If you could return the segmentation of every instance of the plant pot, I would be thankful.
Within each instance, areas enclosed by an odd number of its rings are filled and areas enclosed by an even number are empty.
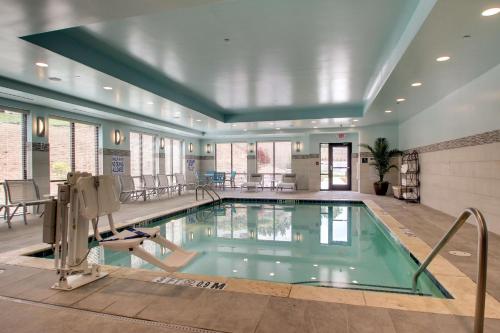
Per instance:
[[[378,183],[380,182],[376,182],[372,185],[374,185],[374,188],[376,195],[385,196],[388,190],[389,183],[387,182]]]

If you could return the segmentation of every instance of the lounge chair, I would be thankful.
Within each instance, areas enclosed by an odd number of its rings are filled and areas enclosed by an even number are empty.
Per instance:
[[[161,194],[165,194],[165,193],[169,195],[174,192],[177,187],[176,185],[171,185],[169,181],[169,176],[162,174],[158,174],[157,177],[158,185]]]
[[[242,184],[241,186],[241,190],[243,190],[243,188],[246,188],[248,190],[255,190],[255,191],[260,187],[262,190],[263,192],[263,175],[261,174],[251,174],[248,181]]]
[[[37,185],[33,179],[29,179],[25,180],[4,180],[4,186],[6,201],[4,205],[0,206],[0,211],[5,208],[5,214],[7,219],[8,227],[11,228],[11,219],[21,206],[23,209],[23,214],[24,224],[27,224],[26,214],[27,214],[27,206],[36,206],[36,213],[39,214],[39,206],[49,200],[41,199]],[[14,208],[12,215],[10,212],[10,208]]]
[[[133,177],[129,175],[119,175],[120,185],[120,196],[119,196],[121,203],[130,200],[128,199],[136,200],[142,197],[145,202],[147,197],[146,190],[141,188],[142,189],[136,189]]]
[[[180,173],[177,173],[174,175],[176,180],[176,185],[178,192],[179,196],[180,194],[181,196],[182,190],[192,188],[194,189],[197,185],[196,183],[187,183],[185,178],[184,174]]]
[[[279,182],[276,188],[277,188],[277,190],[289,189],[295,191],[297,188],[296,178],[296,174],[284,174],[282,177],[282,178],[281,182]]]

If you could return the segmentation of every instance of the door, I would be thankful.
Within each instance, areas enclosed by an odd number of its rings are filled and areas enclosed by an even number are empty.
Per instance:
[[[351,190],[351,163],[352,143],[330,143],[328,144],[321,144],[320,148],[321,152],[321,190]]]

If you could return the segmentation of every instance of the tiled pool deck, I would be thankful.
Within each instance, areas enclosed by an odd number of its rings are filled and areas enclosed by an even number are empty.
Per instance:
[[[466,225],[457,238],[430,267],[430,271],[445,288],[453,295],[454,299],[442,299],[387,293],[326,288],[218,277],[193,276],[182,273],[168,273],[107,266],[103,268],[110,272],[110,276],[99,281],[71,292],[56,291],[48,288],[56,279],[51,260],[22,256],[28,252],[35,252],[46,246],[40,243],[0,254],[1,268],[5,270],[0,276],[0,305],[0,309],[12,303],[29,311],[69,311],[68,316],[84,317],[102,313],[116,315],[120,317],[100,317],[100,321],[119,321],[125,318],[137,318],[165,324],[157,329],[176,331],[197,328],[221,331],[261,332],[320,331],[351,331],[396,332],[441,331],[466,332],[471,330],[472,316],[474,311],[475,289],[475,257],[458,258],[447,255],[446,251],[452,249],[475,253],[475,227]],[[224,197],[244,197],[333,200],[362,200],[372,211],[421,262],[430,251],[431,247],[444,233],[454,219],[424,206],[407,204],[388,197],[378,197],[349,192],[332,193],[322,192],[304,192],[286,193],[264,192],[255,193],[226,191]],[[197,204],[192,196],[141,204],[125,205],[117,218],[120,225],[129,224],[167,214]],[[493,333],[500,326],[500,311],[498,283],[498,247],[493,246],[499,241],[496,235],[491,236],[490,269],[486,312],[487,324]],[[151,282],[156,277],[166,275],[226,282],[226,290],[218,291],[160,284]],[[28,228],[19,223],[14,225],[14,233],[24,228],[34,235],[41,232],[39,222],[33,221]],[[33,303],[17,303],[18,299],[29,300]],[[136,321],[134,325],[149,325],[144,321]],[[10,320],[2,311],[0,318]],[[407,232],[412,230],[418,237]]]

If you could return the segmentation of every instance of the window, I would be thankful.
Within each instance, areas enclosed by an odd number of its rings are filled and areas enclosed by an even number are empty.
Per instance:
[[[329,245],[350,245],[351,241],[351,215],[352,217],[351,207],[343,206],[321,206],[320,244]]]
[[[291,165],[291,154],[292,144],[288,141],[281,141],[277,142],[257,142],[257,154],[256,158],[257,168],[257,172],[264,175],[264,186],[268,187],[271,186],[273,181],[276,182],[280,181],[283,174],[290,173],[292,172]]]
[[[0,181],[7,179],[27,179],[26,160],[26,129],[27,115],[24,113],[5,110],[0,110]],[[4,191],[0,189],[0,203],[5,203]]]
[[[147,175],[155,175],[157,171],[156,150],[156,137],[152,135],[133,132],[129,132],[130,154],[130,174],[134,179],[136,186],[140,186],[142,181],[140,176]]]
[[[180,140],[172,139],[165,138],[165,160],[165,174],[169,176],[171,184],[175,183],[175,179],[174,175],[177,173],[181,173],[184,174],[184,162],[185,158],[184,147],[184,142]]]
[[[98,139],[99,125],[75,122],[69,120],[54,118],[50,118],[48,127],[49,151],[50,173],[50,193],[54,195],[57,194],[57,184],[66,180],[67,173],[76,171],[87,172],[97,175],[100,173],[98,150]]]
[[[282,207],[283,206],[264,206],[257,211],[257,240],[278,241],[292,242],[292,212]]]
[[[219,172],[225,172],[228,178],[231,172],[236,171],[235,185],[239,186],[246,181],[247,177],[247,143],[221,143],[216,145],[216,170]]]

